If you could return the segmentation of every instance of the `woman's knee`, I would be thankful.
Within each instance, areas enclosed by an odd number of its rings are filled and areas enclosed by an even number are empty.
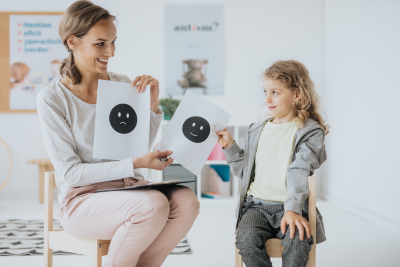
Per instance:
[[[169,211],[170,211],[170,207],[169,202],[166,196],[162,193],[156,190],[151,190],[147,195],[146,201],[150,210],[155,214],[163,214],[163,215],[168,217]]]
[[[200,202],[199,202],[197,197],[193,190],[187,187],[183,186],[179,186],[179,187],[173,194],[173,204],[178,205],[179,209],[187,214],[192,214],[197,216],[199,212],[200,206]]]
[[[157,221],[157,220],[166,221],[168,217],[170,209],[169,202],[166,196],[160,192],[156,190],[149,190],[143,195],[141,200],[139,204],[140,206],[138,211],[138,207],[133,207],[130,212],[130,219],[134,219],[138,215],[144,218]]]

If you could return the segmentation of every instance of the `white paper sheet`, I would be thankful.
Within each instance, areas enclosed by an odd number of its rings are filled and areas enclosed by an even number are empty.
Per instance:
[[[93,158],[119,160],[141,156],[149,152],[150,105],[150,90],[148,87],[143,93],[138,93],[135,87],[128,83],[103,80],[98,80],[98,86],[95,125]]]
[[[216,105],[207,101],[194,93],[187,91],[161,138],[157,147],[158,151],[173,150],[171,157],[194,174],[198,175],[215,145],[218,140],[218,136],[216,132],[224,129],[231,118],[229,114]]]

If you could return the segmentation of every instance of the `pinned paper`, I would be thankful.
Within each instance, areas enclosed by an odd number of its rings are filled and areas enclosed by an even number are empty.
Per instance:
[[[134,87],[129,83],[102,80],[98,80],[98,86],[95,125],[93,158],[119,160],[138,157],[143,155],[149,152],[150,105],[150,89],[140,93],[136,92],[136,86]]]
[[[187,91],[183,99],[177,109],[172,119],[169,123],[167,128],[163,134],[157,148],[159,151],[172,150],[173,154],[170,156],[184,167],[196,175],[199,174],[207,159],[218,140],[219,136],[215,133],[224,129],[228,123],[231,117],[228,113],[216,105],[207,101],[194,93]]]

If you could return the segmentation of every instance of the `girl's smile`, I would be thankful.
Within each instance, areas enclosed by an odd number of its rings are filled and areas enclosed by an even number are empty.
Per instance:
[[[292,102],[297,101],[301,98],[296,94],[296,92],[286,87],[283,83],[278,80],[268,79],[270,78],[265,78],[263,82],[263,86],[265,95],[265,103],[267,106],[269,111],[269,115],[276,118],[272,121],[277,124],[288,122],[292,120],[295,110]]]

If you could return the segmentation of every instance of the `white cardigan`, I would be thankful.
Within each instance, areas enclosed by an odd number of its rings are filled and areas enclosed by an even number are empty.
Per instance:
[[[67,192],[70,187],[76,187],[129,177],[134,177],[137,179],[145,179],[138,169],[134,169],[132,159],[130,158],[118,161],[97,159],[92,158],[95,123],[96,104],[90,104],[80,99],[69,90],[58,80],[40,90],[36,99],[39,122],[46,149],[49,157],[55,169],[55,179],[59,192],[58,196],[59,204],[63,202]],[[164,114],[159,108],[157,114],[150,110],[150,134],[149,151],[153,143]],[[115,81],[131,83],[132,81],[125,75],[123,75],[107,72],[111,81]]]

